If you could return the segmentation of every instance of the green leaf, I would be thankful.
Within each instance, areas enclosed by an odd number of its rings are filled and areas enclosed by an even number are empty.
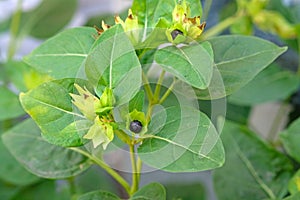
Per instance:
[[[38,72],[22,61],[11,61],[13,60],[9,61],[5,64],[5,73],[9,81],[11,81],[14,86],[20,91],[26,91],[30,89],[34,88],[39,85],[52,79],[47,75],[46,74],[42,74]]]
[[[77,191],[83,194],[89,192],[89,191],[93,191],[98,189],[101,188],[101,190],[110,191],[108,192],[117,193],[119,188],[115,187],[115,183],[113,179],[102,169],[95,165],[88,169],[83,173],[79,174],[75,179],[75,183],[76,185]]]
[[[133,99],[130,100],[129,105],[129,113],[133,111],[135,108],[138,111],[142,111],[143,109],[145,98],[145,94],[144,90],[139,91],[136,95],[135,95]]]
[[[22,115],[25,114],[18,99],[18,96],[4,86],[0,86],[0,92],[1,96],[0,101],[0,121],[17,117]]]
[[[24,61],[38,71],[42,73],[46,73],[56,79],[67,78],[73,78],[80,77],[82,73],[80,70],[83,65],[90,50],[95,40],[92,36],[96,35],[96,30],[92,28],[88,27],[79,27],[66,30],[49,39],[34,50],[28,55],[24,57]]]
[[[59,188],[58,184],[54,181],[52,180],[48,180],[27,188],[25,188],[13,198],[10,200],[21,200],[19,199],[26,200],[42,200],[40,199],[47,200],[69,200],[70,198],[70,196],[62,191],[61,184]]]
[[[213,177],[215,189],[217,196],[221,199],[231,199],[235,196],[235,199],[251,200],[256,199],[272,199],[281,198],[285,196],[287,192],[287,184],[290,178],[293,167],[289,159],[259,139],[257,135],[246,128],[246,127],[227,121],[226,122],[221,135],[221,138],[224,144],[226,155],[226,161],[223,167],[215,170]]]
[[[213,59],[206,49],[200,45],[193,44],[195,45],[183,46],[184,47],[170,46],[158,50],[155,55],[155,61],[166,71],[172,74],[177,77],[181,80],[191,85],[196,88],[203,89],[207,88],[210,82],[212,76],[213,70]]]
[[[197,182],[195,183],[179,183],[179,181],[175,183],[169,183],[163,185],[165,186],[167,193],[167,198],[165,199],[176,200],[206,200],[208,199],[206,194],[207,192],[205,187],[201,184]]]
[[[38,181],[40,179],[26,170],[10,153],[4,145],[2,140],[0,140],[0,157],[1,161],[0,170],[0,178],[8,183],[15,185],[22,186],[24,186],[32,184]]]
[[[214,67],[213,75],[209,87],[205,90],[196,90],[197,96],[201,99],[214,99],[223,97],[233,93],[245,85],[250,81],[261,71],[276,59],[281,54],[286,51],[287,47],[279,47],[268,41],[256,37],[250,36],[229,35],[227,36],[220,36],[208,40],[212,45],[216,67]]]
[[[300,170],[298,170],[290,180],[288,185],[288,189],[289,191],[292,195],[295,194],[296,194],[300,192]]]
[[[299,86],[300,80],[296,75],[289,71],[280,69],[278,65],[272,65],[267,68],[260,73],[250,82],[245,86],[240,89],[229,97],[229,101],[236,104],[243,105],[253,105],[270,101],[284,100],[297,90]]]
[[[157,183],[151,183],[147,185],[138,190],[129,200],[162,200],[166,200],[166,193],[165,189],[161,184]]]
[[[104,191],[92,191],[94,192],[90,192],[80,196],[78,199],[79,200],[122,200],[119,197],[114,194]]]
[[[20,93],[20,100],[25,110],[33,119],[41,129],[43,138],[47,140],[48,142],[56,145],[68,147],[71,146],[78,146],[83,145],[83,140],[82,136],[86,134],[93,122],[88,120],[81,114],[77,111],[71,101],[71,97],[68,93],[74,93],[75,90],[74,85],[74,79],[64,79],[45,83],[34,89],[26,93]],[[80,81],[78,78],[76,82]]]
[[[172,21],[172,12],[174,9],[177,2],[173,0],[154,0],[150,1],[144,0],[134,0],[132,6],[132,10],[133,14],[138,16],[139,23],[144,27],[147,28],[153,28],[159,20],[160,18],[164,18],[169,21]],[[186,1],[190,4],[191,12],[191,17],[200,16],[202,15],[202,9],[200,1],[196,0],[188,0]]]
[[[88,78],[91,83],[95,86],[100,87],[102,91],[106,87],[113,89],[113,92],[116,99],[116,105],[127,103],[138,91],[140,87],[142,82],[141,77],[141,66],[137,57],[134,49],[130,41],[122,29],[121,25],[116,25],[104,32],[99,38],[95,44],[93,51],[89,55],[86,61],[85,70]]]
[[[74,176],[82,172],[88,168],[91,164],[91,162],[81,155],[71,150],[54,145],[52,145],[47,142],[41,137],[39,128],[35,124],[30,118],[5,133],[2,137],[4,143],[8,149],[12,154],[26,169],[35,174],[42,177],[47,178],[53,178],[58,179],[70,177]]]
[[[1,200],[11,200],[21,189],[21,187],[14,187],[10,185],[7,184],[7,183],[0,181],[0,190]]]
[[[282,199],[284,200],[299,200],[300,198],[300,192],[299,192],[295,194],[287,197],[287,198]]]
[[[142,28],[140,35],[140,40],[145,43],[146,47],[156,48],[157,44],[156,44],[158,40],[160,44],[164,41],[166,42],[165,30],[169,25],[172,20],[172,12],[174,9],[177,1],[171,0],[154,0],[150,1],[144,0],[134,0],[131,8],[134,15],[138,16],[138,21]],[[187,0],[190,4],[191,12],[191,17],[200,16],[202,15],[202,9],[200,1],[194,0]],[[157,40],[153,40],[155,36]]]
[[[280,134],[280,138],[287,153],[293,158],[299,162],[300,162],[300,147],[299,143],[300,139],[300,118],[299,118],[293,122],[288,128],[288,129],[284,131]]]
[[[218,134],[215,128],[207,116],[194,108],[186,107],[176,107],[168,107],[164,110],[155,111],[148,127],[148,134],[144,135],[145,139],[138,149],[138,153],[142,161],[146,164],[165,171],[176,172],[192,172],[206,170],[220,167],[224,162],[224,152],[222,144]]]
[[[51,37],[67,25],[71,20],[77,9],[77,0],[67,0],[62,4],[60,0],[43,0],[41,4],[38,7],[31,11],[23,14],[21,26],[21,31],[25,30],[29,32],[33,36],[39,38],[46,38]]]

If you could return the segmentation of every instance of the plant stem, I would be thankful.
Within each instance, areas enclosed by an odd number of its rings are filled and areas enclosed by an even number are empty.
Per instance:
[[[212,2],[212,0],[206,0],[205,3],[203,11],[202,20],[205,21],[207,20],[209,12],[211,8]]]
[[[17,4],[17,8],[15,13],[13,14],[12,19],[11,25],[10,28],[10,36],[11,36],[9,44],[8,51],[7,56],[8,54],[8,60],[11,60],[15,54],[16,50],[17,42],[16,38],[18,33],[21,17],[22,12],[21,8],[22,4],[22,0],[18,0]]]
[[[83,155],[87,157],[102,168],[116,180],[126,191],[129,195],[131,194],[131,190],[130,186],[126,180],[122,177],[115,171],[103,161],[100,159],[92,155],[85,151],[78,148],[72,147],[68,148]]]
[[[142,163],[143,165],[142,161],[138,155],[137,160],[137,178],[139,183],[140,179],[140,175],[142,167]]]
[[[158,96],[160,96],[161,86],[163,82],[165,74],[165,72],[163,69],[158,80],[156,86],[153,98],[153,104],[156,104],[158,101],[160,97]]]
[[[153,97],[153,93],[151,88],[147,77],[145,73],[144,72],[143,70],[142,72],[142,77],[144,85],[145,90],[148,97],[148,99],[152,99]]]
[[[77,191],[75,183],[75,181],[74,177],[71,177],[67,179],[70,189],[70,193],[73,195],[76,195]]]
[[[136,161],[134,146],[132,143],[131,145],[129,145],[130,150],[130,154],[132,170],[132,184],[130,193],[131,195],[135,193],[138,189],[139,184],[139,180]]]
[[[286,104],[283,102],[282,102],[273,121],[272,125],[268,134],[267,135],[267,140],[272,143],[273,143],[277,136],[278,131],[279,127],[280,126],[282,121],[285,116],[286,112]]]
[[[219,23],[215,26],[211,28],[204,32],[203,33],[201,37],[202,40],[205,40],[211,37],[218,35],[224,31],[226,29],[237,21],[241,16],[237,14],[224,20]]]
[[[159,104],[162,104],[166,99],[172,91],[176,82],[176,81],[175,77],[172,83],[168,89],[162,97],[159,102]]]
[[[300,78],[300,33],[297,39],[298,45],[298,65],[297,74]]]

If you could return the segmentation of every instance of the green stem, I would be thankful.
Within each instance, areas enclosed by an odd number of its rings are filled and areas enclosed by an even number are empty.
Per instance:
[[[70,193],[73,195],[76,195],[77,191],[75,183],[75,178],[73,177],[71,177],[67,179],[70,189]]]
[[[140,181],[140,177],[142,166],[143,162],[142,164],[142,161],[138,155],[137,160],[137,175],[138,183]]]
[[[161,86],[163,82],[165,74],[165,72],[163,69],[158,80],[156,86],[153,98],[153,104],[156,104],[158,101],[160,97]]]
[[[298,59],[298,65],[297,74],[300,78],[300,33],[297,39],[298,45],[298,57],[299,61]]]
[[[204,32],[203,33],[201,37],[202,40],[205,40],[211,37],[216,36],[223,32],[226,29],[237,21],[238,21],[241,16],[237,14],[237,15],[230,17],[222,21],[215,26]]]
[[[139,182],[137,167],[135,153],[134,149],[134,145],[129,145],[130,150],[130,154],[132,170],[132,184],[130,193],[131,195],[135,193],[138,190]]]
[[[280,106],[274,119],[269,132],[267,135],[267,140],[272,143],[273,143],[277,136],[278,131],[279,127],[280,126],[282,121],[285,116],[285,114],[287,113],[286,106],[286,105],[283,101]]]
[[[172,83],[168,89],[162,97],[159,102],[159,104],[162,104],[170,94],[172,91],[176,82],[176,81],[175,77]]]
[[[149,100],[153,98],[153,93],[151,88],[147,77],[145,73],[144,72],[143,70],[142,72],[142,77],[144,85],[145,90]]]
[[[68,148],[83,155],[87,157],[102,168],[116,180],[126,191],[129,195],[131,194],[131,190],[130,186],[126,180],[122,177],[115,171],[103,161],[96,157],[90,154],[89,153],[78,148],[72,147]]]
[[[115,131],[114,129],[114,133],[118,136],[117,137],[123,141],[125,143],[129,145],[131,144],[131,139],[127,134],[122,131],[118,129],[116,129]]]
[[[22,4],[22,0],[18,0],[17,4],[17,8],[15,13],[13,15],[11,24],[10,29],[10,34],[11,36],[8,49],[8,60],[11,60],[15,54],[16,50],[17,42],[17,40],[16,40],[19,29],[20,22],[21,18],[22,11],[21,8]]]
[[[202,20],[202,21],[206,21],[208,17],[209,12],[211,8],[212,2],[212,0],[206,0],[205,3],[203,11]]]

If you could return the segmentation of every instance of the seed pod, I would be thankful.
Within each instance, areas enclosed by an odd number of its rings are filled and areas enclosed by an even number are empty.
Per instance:
[[[129,128],[132,132],[136,133],[140,133],[143,127],[143,126],[141,122],[137,120],[133,120],[130,124]]]
[[[179,34],[182,35],[183,35],[183,32],[177,29],[176,29],[172,31],[171,34],[173,40],[175,40],[175,39]]]

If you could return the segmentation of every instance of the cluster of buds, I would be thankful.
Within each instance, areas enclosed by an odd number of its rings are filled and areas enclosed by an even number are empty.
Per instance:
[[[198,38],[202,33],[204,29],[206,24],[205,22],[201,24],[200,21],[200,16],[198,16],[191,18],[190,5],[184,0],[183,1],[179,1],[175,7],[172,13],[172,18],[173,18],[171,27],[170,27],[166,30],[166,34],[169,41],[175,44],[182,43],[187,43],[192,41],[193,40]]]
[[[94,148],[102,144],[103,149],[106,149],[108,144],[112,141],[114,137],[114,133],[115,123],[112,114],[113,105],[115,101],[113,95],[111,88],[105,88],[105,89],[100,98],[100,99],[95,96],[91,93],[85,88],[81,88],[79,85],[75,84],[75,88],[76,88],[79,94],[70,94],[73,99],[72,103],[74,104],[85,117],[94,123],[90,128],[86,135],[83,136],[84,139],[88,139],[92,140]]]

